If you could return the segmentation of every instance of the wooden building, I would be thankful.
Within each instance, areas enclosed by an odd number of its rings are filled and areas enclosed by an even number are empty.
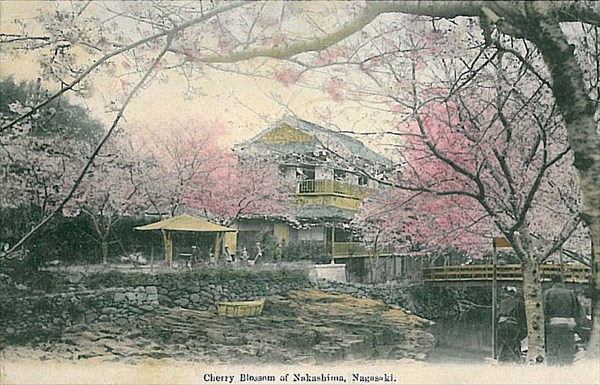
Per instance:
[[[386,274],[394,271],[400,274],[403,267],[390,250],[381,250],[375,259],[351,230],[351,222],[364,200],[383,186],[368,175],[381,179],[389,178],[394,169],[390,160],[365,146],[362,142],[349,136],[294,117],[285,117],[250,140],[237,145],[234,149],[240,157],[261,158],[271,162],[277,162],[280,178],[289,189],[290,199],[290,210],[293,221],[268,216],[240,218],[234,225],[238,230],[238,247],[246,247],[251,250],[261,234],[268,233],[282,246],[297,244],[320,245],[330,261],[347,263],[351,266],[369,265],[350,269],[351,281],[382,280],[374,277],[371,266],[379,266],[384,262]]]

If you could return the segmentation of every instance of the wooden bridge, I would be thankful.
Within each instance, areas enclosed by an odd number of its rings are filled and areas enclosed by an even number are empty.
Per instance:
[[[493,265],[466,265],[464,266],[451,266],[423,268],[422,273],[423,282],[427,285],[442,286],[465,286],[469,285],[476,286],[488,286],[492,285],[494,274],[494,270]],[[562,274],[566,284],[585,284],[590,283],[591,269],[584,265],[571,265],[541,264],[541,278],[543,282],[550,282],[552,277],[556,275]],[[496,265],[496,280],[499,285],[517,285],[522,284],[522,273],[520,264],[512,265]]]

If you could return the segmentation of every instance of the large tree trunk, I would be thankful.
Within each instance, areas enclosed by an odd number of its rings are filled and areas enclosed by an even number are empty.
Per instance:
[[[592,306],[593,322],[590,340],[587,347],[587,358],[594,360],[600,359],[600,307],[598,301],[600,297],[600,258],[597,257],[599,252],[600,252],[597,238],[593,240],[592,263],[592,271],[593,275],[592,280]],[[600,224],[597,220],[590,225],[591,229],[591,232],[596,234],[600,233]]]
[[[569,44],[557,21],[547,15],[541,15],[535,29],[535,33],[531,32],[529,37],[536,45],[542,54],[545,62],[552,75],[553,83],[553,91],[557,104],[566,123],[570,143],[575,159],[574,164],[579,173],[583,199],[582,217],[589,227],[593,246],[592,256],[600,256],[600,137],[595,119],[596,105],[587,94],[582,70],[574,54],[574,46]],[[597,359],[600,355],[600,319],[598,310],[596,306],[591,338],[588,347],[588,357]],[[598,299],[600,286],[599,261],[595,257],[592,263],[594,275],[593,279],[594,283],[593,296]]]
[[[526,360],[528,364],[533,364],[545,362],[545,334],[543,312],[543,298],[540,269],[538,264],[532,261],[522,262],[523,282],[523,294],[524,298],[527,322],[528,340],[528,351]]]

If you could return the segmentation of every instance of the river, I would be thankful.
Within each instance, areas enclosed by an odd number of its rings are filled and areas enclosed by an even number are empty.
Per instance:
[[[434,363],[466,363],[473,364],[484,363],[492,356],[491,317],[489,308],[480,308],[471,312],[465,317],[459,320],[452,319],[438,320],[431,330],[437,341],[436,347],[428,355],[427,361]]]

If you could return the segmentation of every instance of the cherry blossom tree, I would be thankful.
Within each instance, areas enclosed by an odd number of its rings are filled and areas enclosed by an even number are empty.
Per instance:
[[[289,197],[281,189],[275,176],[278,170],[272,163],[257,157],[246,157],[242,159],[228,149],[222,147],[219,141],[226,133],[226,127],[220,122],[195,122],[182,120],[161,125],[159,133],[148,129],[136,131],[138,147],[137,151],[140,161],[144,163],[143,172],[144,183],[142,189],[149,202],[149,208],[153,208],[158,213],[164,212],[171,216],[176,215],[182,204],[201,211],[203,215],[226,225],[230,225],[243,215],[285,214],[285,208]]]
[[[101,249],[102,260],[104,264],[108,263],[110,252],[110,244],[113,228],[119,221],[128,216],[134,216],[144,212],[148,205],[143,189],[145,181],[139,166],[141,162],[131,158],[131,154],[135,154],[129,141],[122,133],[111,138],[82,182],[74,198],[67,203],[63,209],[63,216],[72,217],[80,214],[89,218],[97,235]]]
[[[167,122],[158,126],[158,131],[145,129],[136,129],[134,134],[137,145],[137,156],[144,165],[144,192],[149,202],[149,207],[155,210],[158,214],[165,213],[171,216],[176,215],[181,204],[192,194],[199,190],[211,189],[214,174],[220,172],[227,163],[228,156],[227,151],[220,146],[219,140],[225,133],[225,126],[218,122],[198,122],[182,119],[181,121]]]
[[[442,67],[447,83],[437,82],[433,89],[429,82],[417,80],[417,69],[423,60],[414,54],[412,60],[412,80],[407,87],[409,96],[398,100],[410,114],[410,119],[399,126],[398,134],[403,136],[403,142],[398,145],[405,162],[401,179],[395,184],[403,190],[383,194],[368,207],[364,220],[371,221],[373,215],[383,215],[382,227],[389,232],[399,232],[419,243],[452,246],[466,251],[482,253],[489,244],[487,240],[500,233],[509,240],[522,265],[528,324],[529,351],[527,360],[534,362],[544,356],[544,323],[542,309],[542,290],[539,264],[561,249],[576,231],[584,232],[577,189],[578,180],[574,170],[566,130],[558,116],[554,102],[542,82],[518,60],[502,56],[488,57],[482,52],[482,61],[494,59],[494,65],[471,74],[471,84],[462,85],[461,75],[455,77],[450,70],[457,67],[448,57],[448,67]],[[585,254],[589,254],[589,241],[573,243]],[[543,239],[543,245],[535,241],[534,236]]]
[[[14,129],[3,132],[0,138],[0,163],[3,169],[2,198],[1,207],[27,205],[33,205],[38,208],[41,219],[53,209],[60,198],[66,180],[73,177],[79,167],[79,158],[70,150],[80,148],[98,136],[102,130],[100,123],[92,119],[82,107],[73,104],[64,99],[56,100],[47,107],[40,110]],[[36,82],[15,82],[11,77],[0,80],[0,119],[4,122],[29,111],[35,104],[44,99],[47,91],[43,89],[40,79]]]
[[[279,216],[286,219],[290,215],[287,209],[290,202],[290,195],[281,184],[281,179],[277,177],[278,172],[277,165],[262,158],[245,156],[240,157],[230,152],[227,157],[223,159],[219,168],[207,178],[196,177],[196,188],[189,191],[184,200],[189,206],[204,211],[206,215],[219,220],[223,225],[228,226],[245,216]]]

